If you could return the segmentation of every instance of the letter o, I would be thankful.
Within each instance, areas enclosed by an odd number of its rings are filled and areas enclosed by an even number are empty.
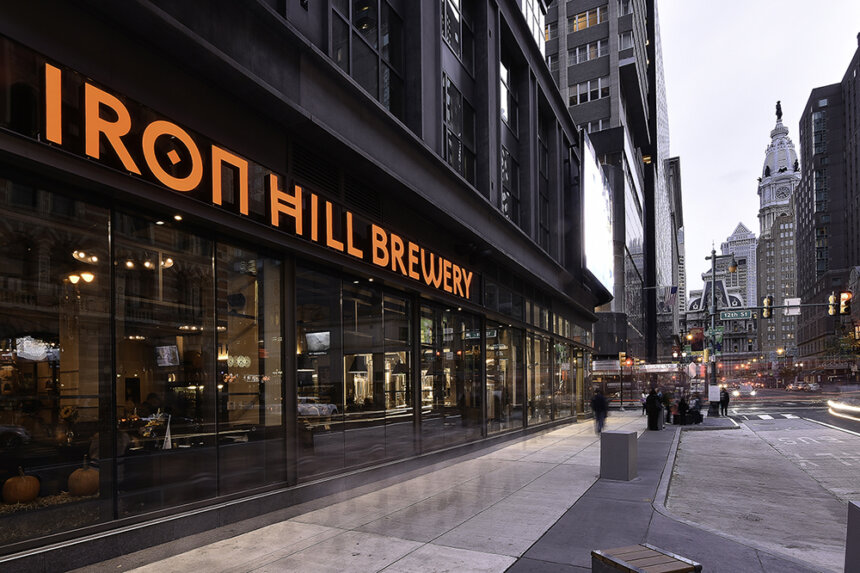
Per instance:
[[[200,184],[203,174],[203,162],[199,149],[188,133],[178,126],[168,121],[158,120],[149,124],[143,133],[142,142],[144,158],[150,170],[157,179],[166,186],[174,190],[184,192],[193,190]],[[155,152],[155,141],[163,135],[173,136],[181,142],[191,154],[192,168],[190,174],[184,178],[177,178],[163,170],[158,162]]]

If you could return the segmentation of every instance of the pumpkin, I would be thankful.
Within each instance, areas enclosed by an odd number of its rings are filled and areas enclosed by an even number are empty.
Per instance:
[[[97,494],[99,491],[99,471],[89,466],[88,456],[84,456],[84,466],[72,472],[68,479],[68,487],[69,493],[73,496],[88,496]]]
[[[2,491],[3,502],[12,504],[32,502],[38,496],[40,485],[38,478],[25,475],[24,471],[20,466],[18,469],[20,475],[7,479],[3,486]]]

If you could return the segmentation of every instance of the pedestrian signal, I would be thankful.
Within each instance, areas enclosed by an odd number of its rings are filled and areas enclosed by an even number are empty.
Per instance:
[[[762,318],[770,319],[772,315],[773,297],[769,295],[764,297],[762,303]]]
[[[851,301],[853,294],[849,291],[840,292],[840,306],[839,311],[840,315],[847,315],[851,314]]]
[[[828,300],[828,314],[832,316],[837,315],[837,297],[835,293],[831,293]]]

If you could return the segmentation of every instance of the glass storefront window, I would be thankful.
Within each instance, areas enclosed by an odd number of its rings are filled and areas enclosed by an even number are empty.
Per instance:
[[[0,226],[0,484],[15,480],[0,514],[3,543],[14,543],[92,524],[113,517],[112,486],[113,433],[109,426],[110,380],[110,278],[107,210],[41,189],[0,179],[0,208],[4,214]],[[84,471],[84,456],[91,458],[93,464]],[[19,467],[27,475],[27,481],[20,478]]]
[[[154,221],[119,212],[114,218],[116,334],[117,451],[120,455],[117,471],[119,515],[131,515],[215,496],[217,492],[215,439],[216,421],[214,287],[212,242],[183,229],[180,222]]]
[[[555,344],[555,382],[553,394],[554,400],[555,419],[569,417],[574,413],[573,406],[573,387],[574,381],[573,377],[575,372],[571,363],[572,357],[570,346],[559,342]]]
[[[424,304],[421,308],[420,326],[421,330],[422,445],[425,451],[480,438],[482,434],[482,422],[481,343],[480,321],[477,316],[457,311],[445,310]]]
[[[335,471],[344,468],[344,438],[343,433],[344,387],[341,364],[340,293],[340,280],[334,276],[299,267],[296,272],[297,399],[298,419],[298,476],[304,478]]]
[[[218,457],[219,493],[224,494],[286,480],[286,464],[283,425],[282,367],[281,352],[283,340],[281,324],[282,302],[280,262],[246,249],[220,244],[217,250],[216,266],[217,292],[218,383],[217,388],[219,453]]]
[[[385,294],[383,301],[385,360],[384,382],[386,433],[386,453],[388,458],[415,455],[414,424],[414,398],[412,389],[411,362],[412,364],[411,307],[409,299],[389,294]]]
[[[524,355],[523,338],[521,331],[500,324],[488,322],[486,330],[486,376],[488,433],[493,433],[523,427],[523,376],[522,371]]]
[[[527,376],[526,383],[527,387],[528,419],[529,425],[550,421],[552,417],[552,377],[551,348],[549,339],[537,335],[531,334],[528,341],[527,350]]]
[[[345,387],[345,428],[349,430],[345,435],[345,462],[348,467],[385,459],[385,432],[384,377],[385,364],[383,343],[382,292],[371,283],[355,281],[359,284],[345,283],[343,287],[342,306],[343,332],[343,364]]]
[[[411,357],[410,304],[407,298],[388,293],[369,282],[339,278],[300,268],[297,272],[298,395],[300,428],[299,475],[303,478],[389,459],[415,454],[413,397],[410,372]]]

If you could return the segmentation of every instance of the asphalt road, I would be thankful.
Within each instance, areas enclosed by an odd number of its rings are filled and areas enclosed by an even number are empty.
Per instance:
[[[827,404],[828,400],[837,400],[842,396],[838,392],[826,391],[813,393],[799,392],[794,392],[778,389],[759,389],[755,397],[744,398],[733,397],[729,406],[729,415],[740,421],[751,419],[767,419],[760,416],[771,416],[775,419],[795,417],[817,421],[837,428],[854,432],[860,435],[860,415],[856,421],[838,417],[830,413]],[[860,397],[860,392],[853,392],[851,396]]]

